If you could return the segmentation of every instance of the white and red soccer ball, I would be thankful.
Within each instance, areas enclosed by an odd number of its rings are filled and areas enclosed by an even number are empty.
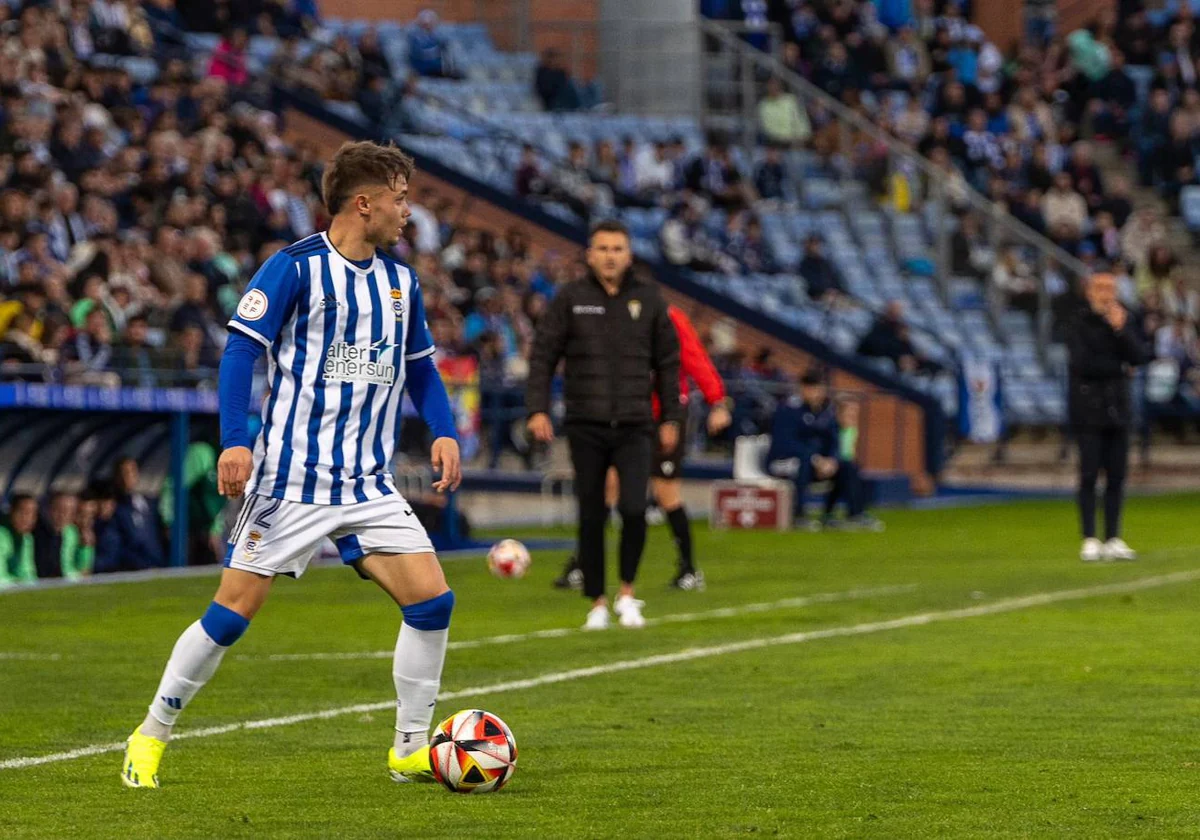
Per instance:
[[[488,567],[492,574],[501,578],[520,578],[525,575],[531,563],[531,558],[529,552],[521,542],[511,539],[505,539],[492,546],[488,553],[487,558]]]
[[[430,740],[430,760],[434,778],[452,792],[463,793],[484,793],[497,791],[507,783],[515,771],[517,759],[517,748],[513,734],[507,725],[494,714],[479,709],[468,709],[456,713],[437,725]]]

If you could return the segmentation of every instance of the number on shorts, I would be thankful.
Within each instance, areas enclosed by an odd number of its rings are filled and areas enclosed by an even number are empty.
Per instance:
[[[270,527],[270,519],[280,507],[282,499],[273,499],[269,505],[254,519],[254,524],[264,529]]]

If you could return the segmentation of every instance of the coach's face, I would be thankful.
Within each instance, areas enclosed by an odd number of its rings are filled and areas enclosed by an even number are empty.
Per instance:
[[[620,232],[600,231],[592,236],[587,253],[587,264],[602,281],[611,282],[618,280],[632,265],[632,256],[628,237]]]
[[[1089,278],[1086,285],[1086,296],[1089,304],[1094,311],[1101,313],[1107,312],[1116,301],[1116,281],[1112,274],[1096,274]]]
[[[369,215],[367,221],[367,240],[378,247],[392,247],[399,241],[403,228],[411,215],[411,209],[408,203],[408,181],[402,177],[397,179],[394,186],[381,186],[369,199]]]

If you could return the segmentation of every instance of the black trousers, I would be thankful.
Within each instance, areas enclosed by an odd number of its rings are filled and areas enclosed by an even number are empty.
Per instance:
[[[1078,494],[1077,499],[1080,512],[1083,537],[1096,537],[1096,486],[1099,473],[1103,469],[1106,478],[1105,499],[1105,540],[1119,537],[1121,533],[1121,515],[1124,498],[1124,486],[1127,470],[1129,443],[1128,429],[1123,428],[1080,428],[1074,429],[1080,453]]]
[[[584,577],[584,595],[593,600],[605,594],[605,529],[608,513],[605,501],[605,484],[608,467],[616,466],[620,481],[620,499],[618,506],[622,519],[620,547],[620,572],[622,582],[633,584],[646,542],[646,498],[654,448],[652,427],[609,427],[604,424],[568,424],[566,429],[574,470],[579,523],[578,558]]]

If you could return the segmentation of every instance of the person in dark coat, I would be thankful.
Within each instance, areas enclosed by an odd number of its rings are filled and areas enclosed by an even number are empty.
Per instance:
[[[137,490],[139,475],[138,465],[134,459],[126,457],[119,460],[114,469],[114,481],[117,489],[115,510],[105,530],[103,552],[98,546],[95,572],[127,571],[166,566],[166,557],[162,540],[161,525],[155,506]]]
[[[1149,361],[1148,353],[1126,309],[1117,300],[1117,282],[1111,274],[1095,274],[1085,282],[1083,303],[1076,309],[1065,331],[1069,357],[1069,419],[1080,453],[1078,499],[1083,537],[1081,559],[1086,562],[1136,559],[1136,553],[1121,539],[1121,517],[1128,458],[1128,441],[1132,415],[1130,380],[1132,369]],[[1096,484],[1101,468],[1105,473],[1105,542],[1096,538]]]

